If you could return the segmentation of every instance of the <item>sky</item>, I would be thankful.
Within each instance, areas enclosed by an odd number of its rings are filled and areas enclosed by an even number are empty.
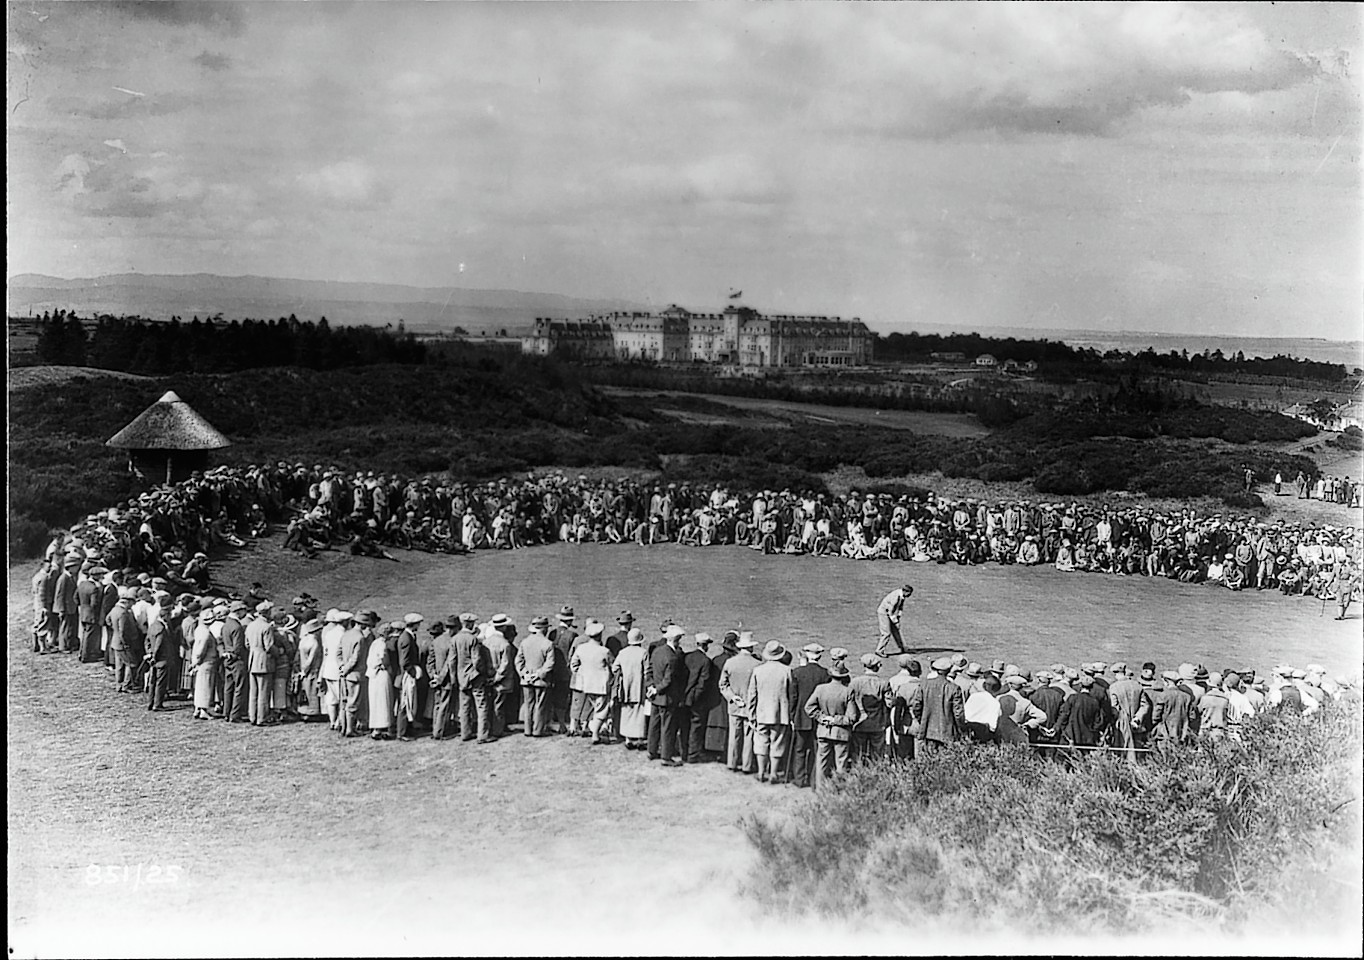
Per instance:
[[[116,272],[207,273],[531,290],[716,310],[734,290],[758,310],[858,316],[883,331],[933,325],[1120,330],[1352,339],[1361,338],[1361,7],[1349,4],[597,3],[90,3],[10,3],[7,8],[7,272],[87,277]]]

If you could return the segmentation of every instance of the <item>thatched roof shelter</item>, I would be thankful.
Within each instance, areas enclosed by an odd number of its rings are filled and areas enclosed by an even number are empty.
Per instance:
[[[106,442],[107,446],[130,450],[131,465],[136,472],[150,476],[158,476],[163,472],[168,483],[188,475],[192,470],[202,468],[209,451],[230,446],[231,442],[173,391],[167,391],[164,395]]]
[[[127,449],[160,450],[211,450],[230,446],[230,441],[184,401],[173,391],[167,391],[163,396],[106,442],[108,446]]]

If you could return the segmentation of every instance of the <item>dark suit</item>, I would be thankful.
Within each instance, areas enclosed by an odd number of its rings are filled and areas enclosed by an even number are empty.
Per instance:
[[[101,658],[100,642],[101,636],[100,624],[102,620],[101,609],[104,590],[102,585],[90,579],[84,579],[77,584],[77,598],[79,622],[79,656],[81,663],[97,663]]]
[[[223,718],[230,722],[246,722],[249,699],[249,668],[244,628],[236,615],[229,615],[224,621],[218,646],[224,674],[223,697]]]
[[[79,607],[77,596],[77,584],[76,577],[71,569],[65,569],[58,577],[54,585],[53,610],[57,617],[58,631],[57,637],[59,649],[63,652],[75,652],[78,648],[78,636],[77,632]]]
[[[398,675],[405,675],[414,668],[422,668],[424,662],[416,636],[411,629],[404,629],[398,636],[396,642],[397,665]],[[402,738],[410,735],[410,725],[420,721],[420,711],[421,697],[419,692],[418,697],[418,720],[412,723],[408,720],[406,711],[402,709],[400,704],[395,703],[396,725],[397,735]]]
[[[474,739],[476,729],[479,740],[491,737],[492,709],[488,686],[492,673],[491,661],[487,651],[475,633],[464,628],[453,637],[453,662],[451,667],[458,690],[458,705],[461,734],[464,740]]]
[[[935,675],[924,681],[918,690],[914,692],[910,705],[911,714],[920,724],[920,732],[917,739],[916,752],[924,752],[929,746],[942,747],[961,739],[965,736],[966,725],[964,709],[964,700],[960,686],[945,677]]]
[[[443,633],[434,638],[427,656],[426,669],[429,679],[433,706],[432,739],[444,739],[448,731],[455,687],[454,672],[456,661],[454,645],[450,636]]]
[[[830,680],[828,670],[818,663],[807,663],[792,669],[792,676],[798,708],[794,717],[794,748],[790,751],[789,778],[797,787],[809,787],[814,777],[817,749],[817,739],[814,721],[804,708],[817,688]]]
[[[1077,746],[1097,746],[1102,732],[1107,724],[1107,712],[1103,703],[1090,693],[1084,691],[1080,691],[1067,698],[1062,705],[1060,713],[1059,722],[1067,740]]]
[[[106,666],[114,667],[114,652],[111,640],[112,629],[108,625],[108,617],[118,600],[118,587],[111,583],[102,586],[101,603],[97,620],[101,627],[103,646],[103,660]]]
[[[170,676],[178,676],[180,668],[180,640],[178,628],[159,618],[149,624],[146,643],[147,657],[151,665],[148,709],[159,709],[163,706]],[[163,615],[169,615],[168,608]]]
[[[705,651],[697,649],[684,654],[683,662],[686,678],[680,718],[680,726],[684,741],[683,758],[686,762],[694,763],[701,762],[704,745],[706,724],[709,710],[708,689],[711,684],[713,665]]]
[[[683,655],[665,641],[653,647],[647,660],[646,694],[648,685],[655,687],[655,695],[649,699],[652,707],[648,730],[647,749],[650,759],[674,760],[680,751],[679,734],[682,707],[686,692],[687,673]]]

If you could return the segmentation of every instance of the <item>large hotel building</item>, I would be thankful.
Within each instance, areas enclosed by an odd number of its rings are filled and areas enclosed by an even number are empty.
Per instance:
[[[640,360],[670,363],[699,362],[747,367],[858,367],[870,362],[872,335],[862,321],[816,316],[765,315],[745,306],[729,306],[720,314],[697,314],[674,305],[657,313],[610,313],[579,321],[536,318],[533,334],[522,338],[522,352],[542,355],[557,354],[581,359]]]

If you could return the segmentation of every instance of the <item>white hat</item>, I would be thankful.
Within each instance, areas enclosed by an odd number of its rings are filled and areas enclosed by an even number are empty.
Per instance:
[[[740,649],[753,649],[757,645],[752,632],[744,631],[740,636],[735,645]]]
[[[424,621],[424,617],[422,615],[415,613],[408,613],[403,617],[403,622],[408,625],[414,625],[419,624]]]
[[[596,637],[601,636],[604,632],[604,626],[600,621],[594,620],[589,620],[586,625],[585,632],[588,637]]]
[[[674,639],[679,638],[685,635],[685,631],[679,626],[675,624],[670,624],[664,631],[664,637],[667,639]]]

